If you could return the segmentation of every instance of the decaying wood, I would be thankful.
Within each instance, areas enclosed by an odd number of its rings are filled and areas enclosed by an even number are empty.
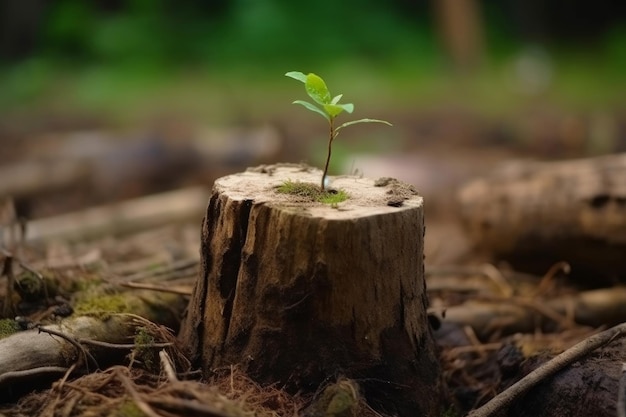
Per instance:
[[[99,130],[70,132],[54,135],[45,135],[36,138],[37,147],[29,150],[29,159],[0,166],[0,196],[12,196],[16,198],[32,197],[40,194],[80,188],[96,194],[110,194],[129,183],[142,182],[146,188],[150,182],[158,182],[171,174],[178,175],[182,172],[192,176],[192,170],[217,168],[221,171],[228,166],[250,163],[273,157],[278,151],[282,139],[280,131],[271,126],[261,126],[249,128],[227,127],[184,131],[177,129],[166,129],[163,125],[159,131],[124,134]]]
[[[626,362],[622,366],[622,374],[620,378],[619,384],[618,399],[616,406],[617,410],[617,417],[626,417]]]
[[[626,153],[594,158],[555,162],[525,162],[513,163],[489,177],[473,181],[460,190],[459,197],[462,216],[468,232],[477,246],[524,268],[533,267],[541,269],[558,261],[565,261],[571,264],[574,275],[589,272],[607,276],[626,275],[626,264],[623,260],[626,252]]]
[[[133,341],[140,327],[146,326],[147,320],[133,314],[108,314],[99,316],[80,316],[67,319],[57,324],[52,324],[18,332],[0,340],[0,392],[8,394],[9,388],[21,380],[46,377],[50,374],[61,375],[73,366],[79,371],[89,370],[93,371],[120,360],[134,348]],[[162,348],[166,346],[158,343],[158,347]]]
[[[608,289],[592,290],[545,300],[537,299],[533,300],[520,297],[515,297],[508,299],[479,300],[469,301],[461,305],[445,308],[445,320],[454,323],[471,326],[479,336],[486,339],[493,334],[504,335],[519,332],[532,332],[536,329],[551,330],[557,330],[562,324],[571,325],[577,324],[597,327],[605,325],[613,325],[626,321],[626,287],[617,287]]]
[[[119,362],[135,347],[134,339],[140,328],[145,328],[150,334],[152,329],[159,329],[153,322],[161,324],[163,328],[156,333],[160,335],[167,334],[166,328],[177,328],[186,303],[184,297],[167,293],[148,291],[126,291],[116,294],[109,287],[98,290],[94,289],[75,297],[75,306],[81,313],[53,324],[38,325],[37,323],[28,323],[29,330],[20,331],[0,339],[0,395],[3,391],[3,387],[11,386],[17,381],[50,375],[57,376],[74,366],[78,372],[92,371]],[[110,311],[128,311],[128,313],[111,313]],[[164,347],[157,344],[153,347]]]
[[[47,162],[31,161],[23,161],[18,164],[0,167],[0,196],[10,196],[19,197],[43,191],[57,189],[81,183],[85,184],[91,182],[91,171],[89,163],[83,160],[56,160]]]
[[[116,204],[86,209],[81,211],[28,222],[26,238],[30,242],[53,238],[58,239],[74,239],[91,237],[106,234],[122,234],[149,228],[163,224],[186,220],[201,213],[210,194],[202,187],[190,187],[190,188],[139,198]]]
[[[509,408],[514,401],[543,381],[575,362],[580,360],[594,351],[624,336],[626,332],[626,323],[622,323],[601,333],[591,336],[572,347],[531,372],[522,379],[495,397],[485,405],[469,413],[467,417],[486,417],[498,415]],[[569,415],[614,415],[618,395],[617,391],[610,393],[608,399],[603,397],[602,400],[593,400],[594,393],[590,396],[585,393],[573,390],[565,384],[554,389],[554,404],[547,406],[545,400],[539,402],[540,412],[537,408],[530,412],[529,405],[533,400],[527,396],[524,403],[517,412],[508,415],[531,415],[545,417]],[[594,384],[588,381],[589,389],[599,391],[596,395],[601,396],[604,387],[600,387],[600,379],[609,377],[615,380],[614,385],[617,389],[619,377],[621,373],[621,363],[626,357],[623,352],[623,343],[620,347],[621,358],[610,358],[614,363],[614,371],[612,376],[602,375],[605,371],[601,369],[597,371],[600,375],[593,376]]]
[[[335,207],[276,193],[275,188],[287,180],[318,184],[322,172],[307,167],[279,165],[257,169],[219,179],[215,183],[203,225],[201,251],[201,275],[195,288],[180,338],[205,373],[235,364],[261,383],[278,383],[290,390],[314,391],[323,382],[341,375],[358,380],[367,399],[374,408],[384,406],[387,411],[401,416],[436,415],[439,411],[442,388],[438,363],[426,313],[426,298],[423,265],[423,201],[411,187],[393,180],[378,181],[353,176],[335,178],[331,186],[346,191],[351,198]]]

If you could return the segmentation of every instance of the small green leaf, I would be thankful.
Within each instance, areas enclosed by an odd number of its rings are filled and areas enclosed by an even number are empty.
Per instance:
[[[326,120],[330,121],[330,119],[329,115],[324,112],[324,111],[313,104],[310,103],[302,100],[297,100],[292,103],[294,104],[299,104],[303,106],[311,111],[321,114]]]
[[[334,118],[335,117],[344,111],[351,113],[355,107],[351,104],[325,104],[323,105],[324,109],[328,115]]]
[[[343,96],[343,94],[340,94],[338,95],[332,99],[331,104],[337,104],[339,101]]]
[[[344,123],[336,128],[335,131],[336,132],[348,126],[357,124],[362,123],[380,123],[385,124],[389,126],[392,126],[392,124],[388,122],[383,120],[375,119],[363,118],[365,119],[361,119]]]
[[[351,103],[347,103],[345,104],[340,104],[338,105],[342,106],[345,111],[351,114],[354,110],[354,105]]]
[[[310,72],[306,77],[305,86],[307,92],[310,97],[315,101],[320,104],[329,104],[331,101],[331,96],[329,91],[323,79],[315,74]]]
[[[286,72],[285,76],[293,78],[300,81],[304,83],[306,83],[306,76],[304,73],[296,71]]]
[[[332,118],[336,117],[337,116],[344,111],[343,107],[341,105],[331,104],[324,104],[323,107],[324,107],[324,111]]]

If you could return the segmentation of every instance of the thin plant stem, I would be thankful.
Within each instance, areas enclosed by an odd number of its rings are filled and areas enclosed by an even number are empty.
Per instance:
[[[331,156],[331,152],[332,142],[335,136],[335,132],[333,123],[334,119],[332,116],[329,120],[330,129],[329,134],[328,152],[324,170],[321,181],[321,191],[325,190],[325,180],[327,176],[329,165],[330,160]]]

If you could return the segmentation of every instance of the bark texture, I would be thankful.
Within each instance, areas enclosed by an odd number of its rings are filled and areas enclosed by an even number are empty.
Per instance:
[[[412,187],[389,178],[378,181],[356,177],[336,178],[330,187],[346,190],[351,198],[335,208],[276,193],[275,188],[286,180],[318,183],[322,172],[307,167],[279,165],[259,168],[219,179],[215,183],[202,228],[201,271],[180,336],[207,375],[216,369],[236,364],[261,383],[278,383],[290,390],[314,391],[325,381],[342,375],[357,380],[371,406],[404,416],[434,415],[439,411],[442,383],[433,340],[426,314],[426,298],[423,268],[423,202]]]
[[[557,162],[524,162],[511,164],[487,178],[476,180],[465,186],[459,193],[462,215],[469,234],[479,247],[512,261],[516,266],[543,270],[552,263],[565,260],[573,266],[573,273],[595,272],[607,276],[626,276],[626,263],[622,260],[626,249],[626,154]]]

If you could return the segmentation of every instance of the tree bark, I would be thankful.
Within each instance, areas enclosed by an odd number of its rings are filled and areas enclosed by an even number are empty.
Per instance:
[[[626,250],[626,153],[608,156],[557,162],[525,162],[509,165],[487,178],[476,180],[465,186],[459,193],[462,216],[470,236],[477,246],[496,255],[511,261],[517,268],[544,272],[552,264],[559,261],[565,261],[571,264],[573,274],[593,273],[594,279],[602,275],[606,277],[626,276],[626,264],[623,257]]]
[[[277,383],[291,391],[313,391],[326,380],[342,376],[357,380],[373,408],[403,416],[435,415],[439,410],[443,387],[432,334],[428,324],[423,262],[423,200],[412,187],[391,179],[372,180],[353,176],[336,178],[330,187],[346,191],[351,198],[335,207],[276,192],[275,188],[287,180],[318,184],[322,172],[298,165],[278,165],[258,168],[218,179],[215,183],[203,224],[201,252],[201,274],[194,291],[180,337],[207,377],[216,369],[236,364],[260,383]]]

